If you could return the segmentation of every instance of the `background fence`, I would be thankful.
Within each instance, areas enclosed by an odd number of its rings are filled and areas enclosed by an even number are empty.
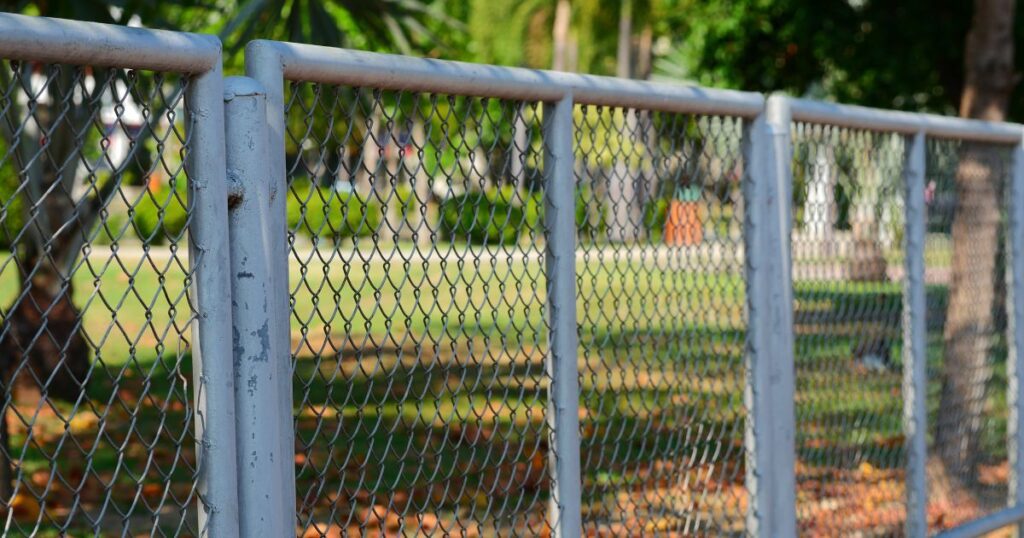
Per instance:
[[[781,97],[417,59],[257,40],[246,51],[247,78],[221,79],[219,44],[199,36],[1,15],[3,137],[0,141],[0,347],[3,351],[5,430],[0,488],[7,534],[304,535],[763,535],[977,535],[1024,518],[1014,487],[1020,472],[1016,354],[1024,229],[1019,126],[845,107]]]

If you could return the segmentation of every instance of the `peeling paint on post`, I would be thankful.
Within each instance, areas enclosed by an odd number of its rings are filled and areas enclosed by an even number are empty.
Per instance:
[[[271,319],[278,315],[271,289],[273,261],[267,246],[277,239],[271,237],[275,229],[269,225],[272,168],[269,163],[266,129],[266,93],[257,81],[244,77],[231,77],[225,83],[225,122],[228,134],[227,169],[233,203],[229,213],[234,351],[235,405],[238,424],[236,439],[238,450],[238,493],[241,536],[286,536],[295,533],[291,515],[282,509],[284,491],[294,489],[291,476],[292,455],[281,453],[280,437],[284,426],[279,420],[279,363],[289,361],[288,351],[272,344],[270,337]]]

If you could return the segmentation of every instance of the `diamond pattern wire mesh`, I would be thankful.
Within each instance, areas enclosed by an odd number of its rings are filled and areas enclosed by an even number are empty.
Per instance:
[[[905,141],[901,135],[801,123],[793,124],[793,251],[797,443],[797,510],[801,533],[808,536],[835,536],[861,533],[873,536],[902,535],[905,516],[904,457],[902,429],[902,324],[904,203],[903,172]]]
[[[581,105],[575,113],[578,247],[577,258],[580,382],[581,458],[585,533],[600,536],[710,536],[742,534],[746,504],[743,464],[743,357],[745,325],[742,244],[741,152],[742,122],[737,118],[696,116]]]
[[[184,162],[189,143],[183,95],[189,78],[171,74],[5,61],[0,66],[0,352],[3,422],[0,429],[0,504],[5,535],[196,535],[195,444],[192,431],[190,324],[195,316],[187,292],[191,282],[185,230],[189,220]]]
[[[385,534],[396,535],[530,536],[549,533],[546,510],[550,494],[545,411],[548,382],[544,366],[546,334],[542,216],[540,106],[533,103],[342,87],[299,82],[290,84],[286,93],[289,232],[299,514],[299,534],[309,536]]]
[[[1009,465],[1007,458],[1007,418],[1005,249],[1006,215],[1004,197],[1009,178],[1012,148],[947,140],[929,140],[927,147],[926,203],[927,207],[926,263],[928,343],[928,505],[929,526],[932,531],[952,527],[1006,507]]]

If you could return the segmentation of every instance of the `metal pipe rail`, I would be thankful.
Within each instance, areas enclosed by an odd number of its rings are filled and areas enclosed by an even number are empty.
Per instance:
[[[211,35],[148,29],[52,18],[34,17],[2,12],[0,16],[0,52],[5,59],[139,69],[195,74],[221,68],[221,44],[218,38]]]
[[[759,93],[700,88],[680,85],[626,80],[617,78],[409,57],[300,44],[258,40],[247,45],[246,58],[258,57],[261,61],[277,61],[285,79],[315,81],[322,83],[371,87],[377,89],[429,92],[532,101],[554,102],[571,95],[576,104],[626,107],[684,113],[737,116],[751,118],[761,113],[764,107],[764,96]]]
[[[852,105],[844,105],[798,98],[787,98],[794,121],[833,125],[848,128],[894,132],[911,135],[921,132],[927,136],[939,138],[957,138],[980,142],[1004,144],[1015,144],[1021,141],[1024,126],[1010,123],[1000,123],[928,114],[878,109]]]

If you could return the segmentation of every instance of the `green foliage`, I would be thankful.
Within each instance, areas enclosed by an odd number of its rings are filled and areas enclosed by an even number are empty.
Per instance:
[[[324,238],[337,242],[346,238],[370,236],[377,231],[383,219],[382,209],[379,203],[373,200],[365,200],[356,193],[339,192],[329,187],[313,187],[306,181],[294,183],[287,201],[287,221],[289,229],[300,235],[310,238]]]
[[[665,197],[658,197],[648,201],[645,205],[643,215],[643,224],[651,239],[657,241],[663,236],[671,200],[671,198]]]
[[[576,189],[575,218],[578,234],[582,237],[596,238],[603,237],[607,230],[608,222],[608,210],[603,201],[597,197],[588,186]]]
[[[655,70],[660,76],[708,85],[758,91],[786,91],[792,94],[831,98],[846,102],[880,107],[953,112],[958,106],[963,80],[963,46],[971,18],[971,3],[958,0],[851,1],[841,0],[725,0],[721,1],[677,0],[678,7],[661,19],[659,33],[667,42]]]
[[[238,51],[250,40],[260,38],[276,39],[329,46],[338,46],[410,54],[417,52],[431,52],[439,48],[447,48],[452,36],[458,38],[463,24],[447,14],[440,3],[421,0],[381,0],[374,2],[359,0],[266,0],[259,2],[243,2],[236,0],[223,11],[234,15],[224,22],[221,33],[231,51]]]
[[[89,237],[89,242],[94,245],[110,245],[126,236],[130,236],[133,229],[125,213],[117,212],[110,212],[105,217],[101,216],[100,220],[97,223],[93,232]]]
[[[444,235],[451,240],[462,240],[477,244],[514,244],[524,229],[536,228],[538,222],[530,222],[527,217],[539,219],[541,214],[536,197],[528,197],[525,202],[517,196],[514,189],[506,187],[484,191],[473,191],[449,198],[441,204],[441,228]]]
[[[24,197],[18,194],[19,183],[20,179],[14,168],[13,159],[5,159],[0,164],[0,250],[10,250],[12,241],[24,226]],[[7,154],[6,141],[0,137],[0,155]]]
[[[416,206],[416,198],[415,193],[411,185],[406,184],[402,184],[395,187],[393,196],[395,201],[391,201],[389,205],[394,205],[397,200],[398,216],[407,220],[411,218]]]
[[[128,212],[134,226],[134,230],[138,238],[145,244],[163,245],[169,241],[176,242],[181,238],[188,221],[186,185],[184,181],[174,180],[172,185],[162,185],[156,191],[145,190],[139,199]],[[116,234],[116,229],[111,231]]]

